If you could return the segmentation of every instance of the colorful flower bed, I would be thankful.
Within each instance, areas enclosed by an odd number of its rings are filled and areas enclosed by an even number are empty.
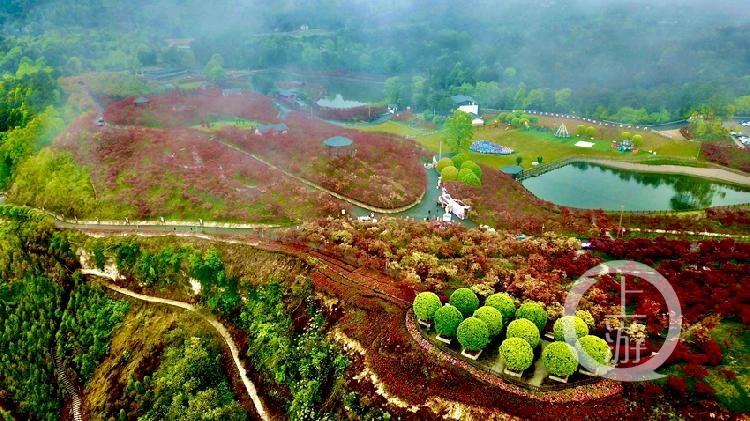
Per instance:
[[[496,144],[487,140],[480,140],[473,142],[470,146],[470,150],[474,152],[485,154],[510,155],[514,152],[512,148]]]

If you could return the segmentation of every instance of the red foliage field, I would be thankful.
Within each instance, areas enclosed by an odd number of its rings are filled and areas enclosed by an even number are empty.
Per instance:
[[[67,132],[56,140],[55,147],[71,151],[78,162],[88,167],[102,206],[93,217],[106,218],[112,217],[153,218],[160,216],[187,219],[201,218],[266,222],[294,221],[312,216],[324,216],[339,212],[343,205],[326,194],[315,191],[251,158],[210,139],[210,134],[190,129],[172,129],[168,130],[139,127],[94,127],[88,118],[82,118],[71,126]]]
[[[711,162],[748,172],[750,172],[750,152],[743,148],[738,148],[733,142],[721,141],[704,141],[701,145],[701,149],[700,153],[703,158]]]
[[[395,208],[410,204],[417,200],[424,191],[426,183],[426,175],[419,159],[422,153],[416,144],[393,135],[362,132],[337,126],[318,120],[312,120],[304,114],[293,112],[285,120],[289,128],[288,133],[274,136],[259,136],[247,130],[235,128],[224,128],[217,135],[249,152],[257,154],[290,172],[317,183],[329,189],[370,205],[385,208]],[[355,156],[329,157],[323,140],[335,136],[345,136],[353,141],[351,148]]]
[[[414,144],[396,136],[385,134],[365,133],[327,123],[292,111],[283,122],[289,127],[287,133],[256,135],[254,129],[230,126],[218,129],[213,133],[221,140],[236,145],[251,154],[255,154],[283,169],[338,193],[366,204],[387,209],[401,207],[415,202],[424,191],[426,179],[420,160],[422,150]],[[161,136],[209,138],[199,130],[185,131],[186,127],[207,123],[216,118],[241,118],[268,123],[280,122],[270,98],[252,93],[224,96],[216,89],[206,89],[184,94],[177,93],[150,97],[147,104],[136,105],[133,98],[114,103],[105,111],[105,120],[134,132],[123,136],[135,136],[145,125],[169,131]],[[344,136],[353,140],[352,156],[330,157],[322,141],[333,136]]]
[[[149,96],[147,104],[135,105],[133,97],[112,103],[104,113],[105,121],[119,125],[146,126],[167,128],[188,127],[211,121],[212,118],[234,118],[238,117],[268,123],[276,122],[278,112],[274,109],[271,98],[250,92],[223,96],[221,90],[217,88],[208,88],[204,90],[196,90],[188,92],[175,92],[170,94],[157,96]]]
[[[681,374],[666,383],[667,391],[657,384],[628,385],[621,414],[638,418],[654,406],[677,400],[680,415],[703,417],[711,413],[726,415],[726,409],[715,402],[708,372],[719,370],[728,380],[736,377],[735,367],[723,361],[730,345],[713,340],[708,332],[725,320],[746,329],[750,321],[750,292],[746,289],[749,282],[750,245],[729,239],[692,242],[666,239],[614,239],[603,237],[591,240],[594,252],[575,251],[575,242],[551,234],[521,241],[505,233],[384,218],[375,225],[337,219],[305,224],[300,229],[290,233],[286,240],[312,245],[351,263],[385,271],[393,276],[382,276],[396,288],[412,288],[413,294],[426,290],[434,291],[444,300],[458,286],[476,286],[485,291],[506,291],[520,299],[541,301],[551,308],[565,300],[570,282],[602,261],[630,258],[654,267],[664,276],[678,296],[683,313],[683,332],[689,329],[663,368]],[[368,363],[393,393],[410,401],[421,402],[438,391],[440,396],[491,408],[501,406],[504,412],[523,417],[556,417],[571,413],[553,403],[536,405],[509,393],[497,394],[485,386],[486,392],[475,395],[473,389],[481,384],[475,379],[422,353],[403,331],[403,312],[358,299],[346,301],[367,316],[349,315],[341,321],[347,334],[359,340],[368,350]],[[648,316],[643,322],[652,341],[647,347],[657,351],[668,325],[667,305],[656,289],[629,276],[624,276],[625,288],[642,292],[625,296],[626,313]],[[593,332],[602,338],[608,331],[605,316],[623,314],[620,305],[621,281],[605,274],[582,299],[579,308],[589,310],[598,322]],[[612,408],[593,400],[574,410],[589,411],[593,418],[607,417]],[[335,286],[323,290],[335,295],[350,293],[336,290]]]

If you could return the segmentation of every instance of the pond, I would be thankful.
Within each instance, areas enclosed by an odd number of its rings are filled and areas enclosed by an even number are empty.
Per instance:
[[[675,174],[662,174],[641,172],[610,168],[595,164],[583,163],[573,163],[540,175],[523,180],[522,184],[537,197],[560,205],[580,208],[609,210],[644,211],[662,211],[702,209],[708,207],[750,203],[750,189],[711,181],[701,178]]]
[[[354,108],[367,105],[367,103],[351,100],[345,100],[341,94],[337,94],[333,99],[327,98],[322,98],[316,102],[321,107],[336,109],[345,109]]]

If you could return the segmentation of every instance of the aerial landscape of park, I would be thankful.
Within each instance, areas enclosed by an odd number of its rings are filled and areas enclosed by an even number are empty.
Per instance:
[[[421,420],[610,419],[659,420],[750,419],[750,32],[750,10],[743,0],[569,0],[447,2],[332,0],[150,0],[117,1],[9,0],[0,3],[0,420]]]

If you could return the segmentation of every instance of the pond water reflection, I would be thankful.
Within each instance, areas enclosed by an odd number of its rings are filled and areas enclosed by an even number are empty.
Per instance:
[[[582,208],[612,210],[647,211],[658,210],[683,210],[702,209],[707,207],[750,203],[750,189],[711,181],[701,178],[675,174],[664,174],[641,172],[610,168],[595,164],[585,163],[572,163],[539,176],[526,179],[522,183],[527,189],[540,198],[561,205]]]

